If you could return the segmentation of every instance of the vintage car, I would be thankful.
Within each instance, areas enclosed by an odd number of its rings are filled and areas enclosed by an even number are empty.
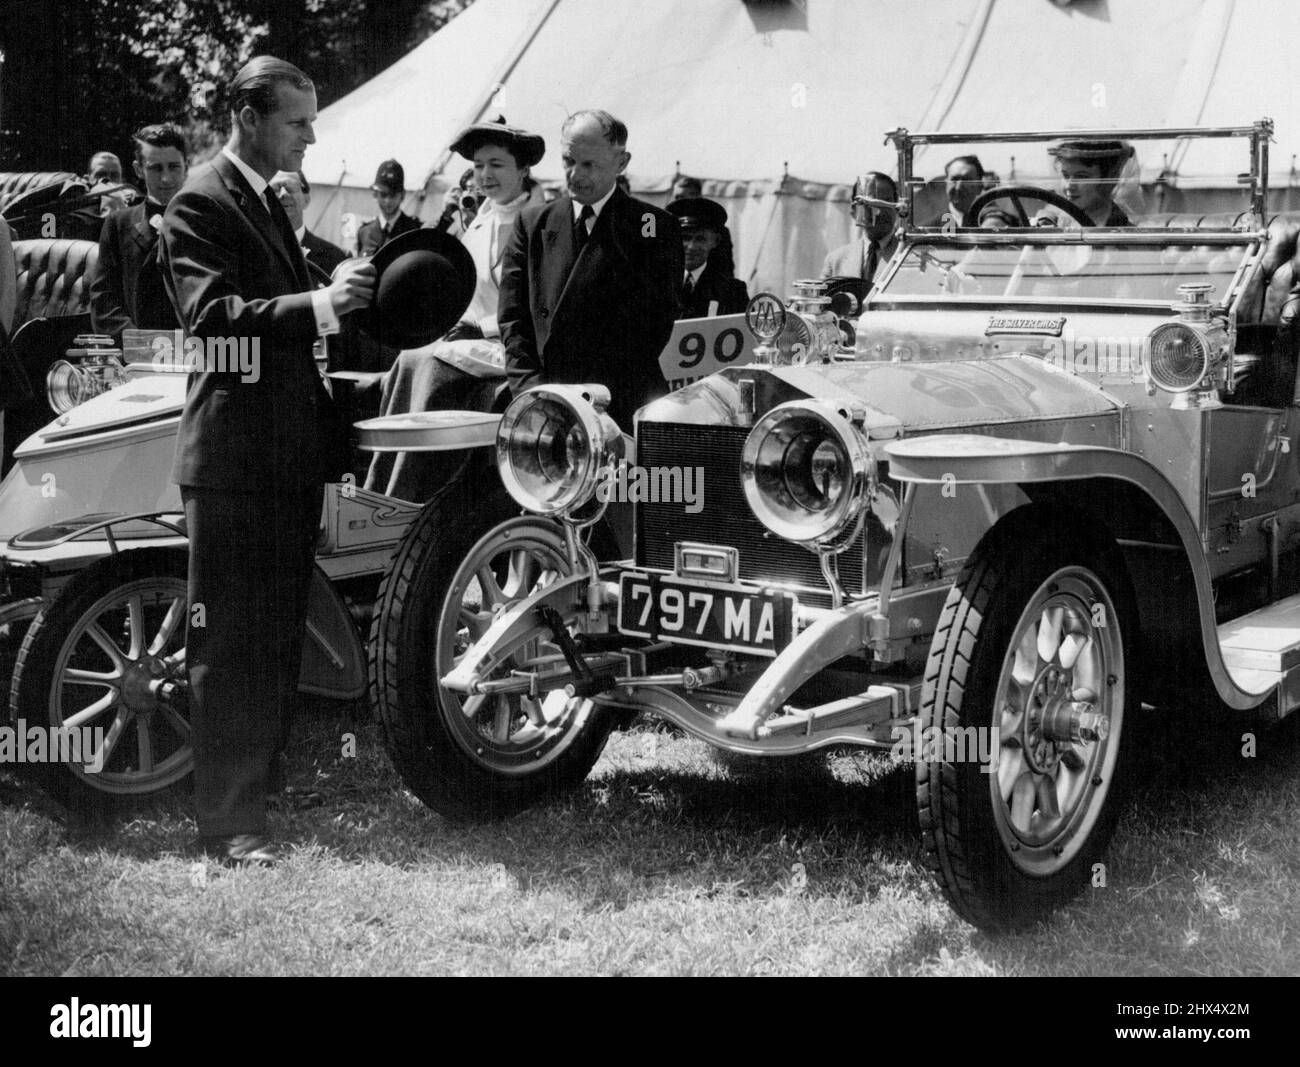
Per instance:
[[[108,338],[80,337],[76,348],[38,345],[45,388],[39,400],[58,415],[22,441],[0,486],[0,693],[12,723],[105,729],[102,767],[66,761],[66,768],[31,768],[54,793],[83,804],[156,792],[185,777],[192,768],[184,649],[187,548],[180,494],[170,475],[187,378],[184,360],[158,356],[181,351],[183,339],[161,331],[127,330],[120,348]],[[400,540],[424,504],[362,488],[368,455],[359,452],[352,477],[326,487],[299,691],[338,700],[359,701],[367,692],[364,638],[378,587]],[[435,482],[477,451],[490,451],[499,416],[460,410],[362,420],[358,440],[367,450],[451,453],[425,469],[425,480]],[[680,322],[661,360],[664,375],[682,381],[744,358],[740,315],[702,323]],[[458,397],[488,401],[496,384],[490,376],[455,390]],[[343,370],[330,375],[337,390],[380,375]],[[459,481],[441,496],[452,501],[465,490]],[[70,328],[55,333],[65,344],[73,338]]]
[[[1086,884],[1113,831],[1126,777],[1141,769],[1133,728],[1143,708],[1193,700],[1279,719],[1299,703],[1300,599],[1295,564],[1300,538],[1300,420],[1296,413],[1296,226],[1267,214],[1268,122],[1241,127],[990,135],[894,133],[901,183],[900,215],[902,239],[857,322],[854,351],[828,341],[825,297],[805,283],[792,312],[765,293],[748,314],[758,345],[751,365],[727,367],[641,409],[632,428],[612,424],[601,387],[542,385],[515,399],[500,422],[495,451],[501,486],[432,502],[407,531],[382,586],[371,637],[371,687],[393,761],[417,796],[449,817],[502,817],[585,777],[611,730],[630,713],[652,713],[729,752],[779,758],[833,746],[879,747],[914,759],[918,810],[928,861],[953,908],[976,925],[998,931],[1034,922]],[[1133,213],[1132,226],[1099,225],[1076,201],[1036,184],[990,187],[953,226],[913,227],[914,152],[1013,140],[1021,165],[1062,139],[1122,140],[1155,157],[1173,141],[1234,137],[1244,147],[1244,204],[1225,215]],[[773,347],[785,315],[799,320],[806,344]],[[978,227],[982,207],[1006,204],[1000,229]]]

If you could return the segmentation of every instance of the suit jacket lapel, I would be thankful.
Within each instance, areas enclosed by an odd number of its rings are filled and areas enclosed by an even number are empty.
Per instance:
[[[278,255],[291,276],[300,284],[305,283],[300,270],[305,271],[305,262],[300,255],[295,256],[286,248],[267,206],[253,191],[244,177],[223,154],[219,154],[213,164],[223,179],[233,198],[254,229],[273,253]]]
[[[142,253],[146,252],[157,242],[157,232],[149,223],[145,205],[141,204],[133,210],[133,216],[129,229],[130,235],[140,249]]]
[[[552,317],[557,313],[569,278],[574,269],[576,254],[573,237],[574,221],[571,200],[566,196],[558,199],[549,213],[542,233],[544,245],[541,257],[541,276],[543,305],[551,310]]]
[[[571,291],[576,294],[590,291],[592,283],[608,265],[610,256],[617,253],[618,245],[617,212],[623,207],[621,202],[626,196],[617,189],[597,217],[583,250],[576,258],[565,282],[556,307],[556,316],[560,314],[564,306],[565,298]],[[566,218],[569,230],[569,248],[573,247],[573,214],[571,203]]]

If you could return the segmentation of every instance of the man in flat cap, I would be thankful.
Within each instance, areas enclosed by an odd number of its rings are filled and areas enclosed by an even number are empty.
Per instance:
[[[387,160],[380,164],[371,188],[380,212],[380,217],[366,221],[358,230],[358,254],[371,255],[379,250],[389,240],[404,233],[420,228],[421,222],[401,211],[401,204],[404,194],[404,169],[396,160]]]
[[[699,318],[744,312],[750,299],[744,281],[727,276],[715,266],[713,259],[726,228],[727,212],[717,202],[701,197],[688,197],[671,201],[666,210],[679,219],[685,267],[680,299],[681,307],[678,318]]]

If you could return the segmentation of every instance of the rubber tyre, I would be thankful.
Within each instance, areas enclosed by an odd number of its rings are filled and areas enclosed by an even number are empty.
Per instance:
[[[1085,523],[1030,506],[1011,514],[982,539],[947,597],[926,666],[919,718],[923,748],[915,757],[918,813],[927,862],[954,910],[974,925],[993,934],[1026,928],[1072,897],[1087,883],[1115,828],[1128,776],[1125,717],[1132,719],[1138,706],[1135,684],[1136,620],[1133,595],[1117,550],[1079,534]],[[1050,692],[1051,662],[1065,662],[1064,638],[1023,640],[1053,606],[1078,606],[1065,622],[1081,635],[1089,626],[1080,616],[1089,600],[1094,606],[1088,618],[1110,626],[1090,629],[1064,688],[1083,683],[1083,671],[1098,678],[1096,707],[1104,709],[1110,731],[1105,739],[1089,744],[1024,744],[1025,735],[1003,741],[1013,722],[1033,723],[1033,711],[1046,715],[1038,695]],[[981,760],[960,757],[957,747],[924,742],[970,726],[987,729],[987,747],[995,773],[985,773]],[[1030,762],[1053,750],[1058,754],[1057,780],[1065,792],[1064,819],[1054,820],[1048,808],[1057,786],[1046,795],[1029,791],[1046,784]],[[1039,679],[1023,700],[1021,717],[1005,715],[1018,701],[1008,699],[1012,669]],[[1015,801],[1022,777],[1030,782],[1016,828]],[[1040,651],[1060,640],[1053,658],[1043,662]],[[1065,760],[1068,747],[1083,766],[1072,770]]]
[[[185,646],[187,553],[168,549],[141,549],[108,556],[77,573],[29,627],[14,669],[10,699],[13,716],[32,724],[62,725],[71,706],[82,702],[91,686],[54,684],[70,666],[102,672],[109,664],[108,655],[86,634],[86,627],[96,619],[129,660],[131,621],[121,604],[132,590],[141,596],[142,632],[151,639],[159,636],[170,611],[169,635],[152,660],[174,655]],[[37,778],[61,800],[109,802],[110,798],[150,794],[166,788],[188,775],[193,767],[193,751],[188,739],[188,717],[183,670],[142,671],[149,677],[169,677],[182,685],[180,700],[143,712],[123,698],[123,687],[103,687],[115,694],[112,703],[83,725],[108,729],[120,724],[121,736],[101,771],[92,774],[78,764],[44,765]],[[153,768],[142,773],[135,764],[141,754],[141,732],[147,732]]]
[[[462,565],[478,545],[504,522],[518,518],[521,509],[498,484],[466,510],[463,485],[456,484],[434,497],[407,531],[380,588],[369,644],[371,697],[390,758],[407,787],[429,807],[452,820],[481,821],[504,818],[577,787],[599,757],[617,717],[607,709],[591,705],[583,717],[571,723],[572,736],[564,737],[562,752],[537,766],[493,764],[491,757],[483,758],[468,734],[459,696],[442,689],[437,681],[454,664],[454,656],[437,648],[440,621]]]

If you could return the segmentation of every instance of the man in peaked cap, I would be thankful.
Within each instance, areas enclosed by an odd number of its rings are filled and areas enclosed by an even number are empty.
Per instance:
[[[420,228],[421,222],[401,211],[401,202],[404,195],[404,169],[396,160],[387,160],[380,164],[371,188],[380,212],[380,217],[366,221],[358,230],[358,254],[370,255],[376,252],[389,240],[404,233]]]
[[[685,266],[681,293],[679,318],[699,318],[740,313],[746,309],[750,297],[743,281],[727,276],[714,264],[713,259],[726,228],[727,212],[717,202],[701,197],[688,197],[675,200],[667,205],[667,211],[679,219]]]

